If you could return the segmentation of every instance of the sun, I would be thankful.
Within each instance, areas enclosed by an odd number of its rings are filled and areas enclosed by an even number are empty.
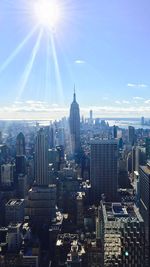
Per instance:
[[[35,3],[34,4],[34,9],[35,15],[37,19],[40,24],[46,27],[53,28],[57,26],[57,25],[60,20],[61,16],[61,12],[59,4],[56,1],[52,0],[39,0]]]

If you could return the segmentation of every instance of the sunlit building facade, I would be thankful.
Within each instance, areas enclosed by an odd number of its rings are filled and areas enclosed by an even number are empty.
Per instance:
[[[145,267],[145,247],[144,226],[144,222],[142,217],[139,212],[138,208],[134,205],[130,204],[115,203],[109,202],[102,202],[99,211],[99,227],[100,237],[103,242],[103,249],[104,253],[103,257],[104,265],[106,267],[114,266],[123,267]]]

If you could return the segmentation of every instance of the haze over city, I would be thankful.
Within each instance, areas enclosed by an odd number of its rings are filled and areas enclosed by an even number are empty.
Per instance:
[[[16,0],[14,1],[9,0],[5,1],[0,1],[0,96],[0,119],[56,119],[64,116],[68,116],[69,109],[75,83],[78,102],[80,103],[80,109],[81,115],[88,116],[91,108],[95,117],[150,117],[150,82],[149,69],[150,56],[149,52],[150,20],[150,4],[148,0],[104,1],[95,0],[91,1],[67,0],[57,1],[55,18],[53,24],[49,25],[43,9],[42,17],[39,13],[40,6],[35,6],[37,1]]]

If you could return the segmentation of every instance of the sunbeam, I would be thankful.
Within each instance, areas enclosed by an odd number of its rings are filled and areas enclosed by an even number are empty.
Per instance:
[[[51,78],[51,68],[52,70],[51,66],[52,68],[50,61],[51,52],[49,42],[49,38],[46,43],[47,44],[46,51],[46,64],[45,79],[45,92],[44,99],[46,99],[50,100],[52,93],[51,95],[51,90],[49,89],[53,88],[50,86],[52,85]]]
[[[30,32],[26,37],[18,46],[12,53],[5,61],[0,67],[0,75],[3,72],[14,59],[21,51],[23,48],[27,43],[33,35],[37,29],[37,24]]]
[[[40,46],[41,36],[42,38],[43,29],[41,29],[38,35],[38,37],[34,47],[32,51],[31,57],[29,62],[26,67],[24,72],[22,78],[21,86],[17,97],[16,100],[17,101],[19,100],[25,88],[27,83],[32,69],[35,59],[36,56]]]
[[[59,66],[57,56],[55,45],[54,40],[53,34],[50,34],[50,38],[52,51],[53,60],[55,69],[56,77],[57,87],[58,85],[57,89],[58,87],[58,96],[60,99],[60,103],[63,104],[64,104],[64,98],[63,89],[62,82],[60,74]]]

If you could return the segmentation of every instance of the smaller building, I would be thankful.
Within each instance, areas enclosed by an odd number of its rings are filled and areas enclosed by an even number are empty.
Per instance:
[[[8,252],[16,252],[20,249],[21,243],[21,223],[17,223],[15,224],[11,224],[8,226],[8,230],[6,238],[6,242],[8,243]]]
[[[76,204],[76,213],[77,217],[76,219],[77,225],[78,227],[82,227],[84,224],[84,199],[85,193],[83,192],[79,192],[77,193]]]
[[[24,218],[24,207],[25,207],[24,203],[24,199],[12,199],[8,201],[5,205],[5,224],[7,225],[11,223],[14,223],[23,222]]]
[[[51,220],[55,217],[56,203],[56,186],[54,185],[49,185],[48,187],[36,186],[30,189],[29,191],[27,205],[27,211],[26,211],[30,218],[33,223],[37,224],[50,223]]]

